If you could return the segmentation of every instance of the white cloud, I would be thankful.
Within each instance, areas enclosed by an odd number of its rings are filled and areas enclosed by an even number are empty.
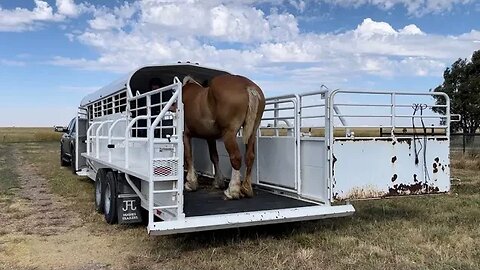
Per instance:
[[[243,4],[241,1],[229,3],[230,1],[191,1],[178,1],[146,0],[140,2],[141,18],[139,23],[152,26],[150,30],[161,28],[163,32],[172,33],[183,36],[208,37],[218,41],[241,42],[261,42],[269,40],[285,40],[285,38],[294,37],[299,31],[297,22],[291,14],[281,14],[273,13],[267,16],[263,11],[257,8]]]
[[[126,1],[124,4],[111,10],[104,8],[97,8],[93,9],[93,13],[94,18],[88,21],[90,27],[95,30],[100,30],[119,29],[125,26],[138,9],[138,7],[136,3],[131,4]]]
[[[35,7],[31,10],[25,8],[3,9],[0,5],[0,32],[18,32],[35,30],[44,23],[65,21],[64,20],[69,17],[75,17],[89,9],[86,4],[77,5],[71,0],[57,0],[56,3],[58,12],[54,11],[53,7],[49,5],[46,1],[38,0],[34,0]]]
[[[4,59],[0,59],[0,66],[5,66],[18,67],[22,67],[26,65],[26,63],[22,61],[12,60]]]
[[[369,18],[367,18],[360,24],[354,32],[356,35],[362,38],[370,38],[373,36],[378,35],[382,36],[395,35],[398,33],[396,32],[391,25],[385,22],[376,22]]]
[[[48,21],[57,21],[61,19],[60,17],[55,15],[51,6],[45,1],[35,0],[35,7],[31,10],[26,9],[22,8],[16,8],[11,10],[5,9],[0,8],[0,31],[23,31],[32,29],[35,27],[36,23]]]
[[[109,70],[123,73],[141,65],[157,63],[173,63],[186,60],[229,70],[235,73],[252,74],[259,78],[274,75],[287,81],[291,80],[297,82],[304,79],[310,87],[322,81],[346,82],[351,77],[369,75],[384,77],[407,76],[439,76],[447,64],[458,57],[467,57],[478,46],[479,34],[475,31],[456,36],[447,36],[424,33],[417,25],[410,24],[396,30],[388,23],[366,18],[354,29],[338,33],[300,33],[296,16],[288,13],[279,13],[274,10],[267,14],[255,7],[247,4],[253,1],[224,1],[216,0],[205,2],[194,0],[187,1],[145,0],[109,9],[105,8],[97,8],[89,22],[89,28],[80,33],[69,33],[69,37],[95,49],[101,55],[96,59],[77,59],[65,57],[57,57],[51,61],[57,65],[77,67],[96,70]],[[360,0],[355,4],[362,4]]]
[[[76,5],[73,0],[56,0],[56,4],[58,11],[58,13],[63,15],[71,17],[75,17],[79,15],[81,11],[82,8],[81,7]]]
[[[415,25],[413,24],[411,24],[406,26],[398,32],[402,33],[400,34],[413,35],[424,35],[424,33]]]

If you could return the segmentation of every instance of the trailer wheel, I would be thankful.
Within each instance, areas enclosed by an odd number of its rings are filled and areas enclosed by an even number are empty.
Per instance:
[[[64,153],[62,145],[60,147],[60,159],[61,163],[60,161],[62,167],[66,167],[69,166],[69,163],[65,160]]]
[[[104,211],[104,190],[106,179],[106,173],[104,169],[99,169],[97,172],[95,182],[95,208],[98,213],[103,213]]]
[[[115,178],[114,172],[110,171],[106,174],[106,179],[104,187],[104,215],[105,219],[108,224],[112,224],[116,223],[117,219],[117,215],[116,202],[117,194]]]

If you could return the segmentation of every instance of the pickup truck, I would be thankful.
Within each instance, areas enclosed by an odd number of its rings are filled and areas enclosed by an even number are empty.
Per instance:
[[[61,166],[65,167],[70,166],[73,173],[75,174],[77,170],[76,167],[75,160],[76,154],[75,156],[76,142],[76,117],[69,122],[68,127],[59,126],[55,126],[55,131],[58,132],[64,133],[60,141],[60,160]]]

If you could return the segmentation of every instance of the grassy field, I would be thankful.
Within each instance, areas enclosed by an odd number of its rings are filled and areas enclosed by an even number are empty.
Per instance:
[[[0,196],[14,195],[13,194],[14,189],[18,187],[18,182],[17,180],[18,176],[15,171],[10,168],[15,167],[14,161],[10,158],[12,155],[12,146],[4,144],[0,144]]]
[[[52,193],[69,202],[64,211],[74,211],[80,221],[68,231],[55,236],[14,236],[0,235],[0,263],[2,251],[7,253],[8,262],[15,264],[14,269],[50,269],[56,267],[63,269],[261,269],[480,269],[480,176],[480,168],[477,156],[452,156],[453,189],[451,195],[441,195],[355,202],[356,212],[352,217],[306,222],[155,237],[149,237],[144,226],[134,226],[106,225],[102,216],[94,212],[94,185],[88,180],[72,175],[68,168],[60,168],[58,156],[58,143],[36,143],[0,145],[1,153],[16,153],[34,168],[32,172],[46,180]],[[15,186],[15,171],[10,164],[0,163],[0,170],[2,174],[9,170],[13,171],[7,179]],[[11,154],[0,155],[6,158]]]
[[[8,128],[4,127],[0,129],[0,143],[23,142],[35,142],[54,141],[58,142],[62,134],[60,133],[54,132],[53,128]]]

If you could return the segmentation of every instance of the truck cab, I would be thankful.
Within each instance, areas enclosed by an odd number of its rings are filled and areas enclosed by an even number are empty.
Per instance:
[[[56,126],[55,129],[56,132],[62,132],[63,134],[60,141],[60,158],[61,166],[65,167],[70,166],[74,174],[76,172],[75,163],[75,158],[76,124],[76,117],[74,117],[69,123],[67,127]]]

